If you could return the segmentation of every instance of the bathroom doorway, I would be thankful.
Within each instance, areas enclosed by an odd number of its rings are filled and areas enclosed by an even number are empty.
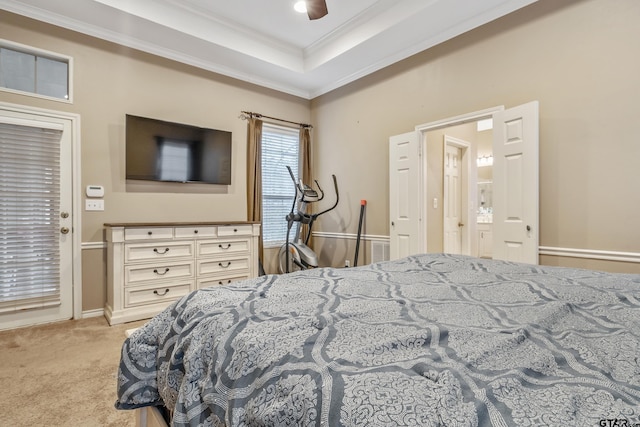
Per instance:
[[[426,157],[425,172],[427,176],[425,213],[426,219],[427,251],[432,253],[441,252],[491,257],[492,175],[492,146],[493,134],[490,121],[484,122],[476,120],[462,123],[454,123],[448,126],[424,132]],[[459,159],[449,153],[454,147],[461,149]],[[451,173],[453,168],[460,171]],[[479,251],[482,246],[482,256]]]

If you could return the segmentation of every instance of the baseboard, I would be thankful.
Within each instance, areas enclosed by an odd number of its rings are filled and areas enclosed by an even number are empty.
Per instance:
[[[104,310],[102,309],[94,309],[96,310],[91,310],[83,311],[82,313],[82,317],[83,319],[104,316]]]

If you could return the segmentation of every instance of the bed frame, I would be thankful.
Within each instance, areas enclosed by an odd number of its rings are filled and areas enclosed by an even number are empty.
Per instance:
[[[161,412],[157,407],[146,407],[144,408],[140,408],[135,410],[136,420],[136,427],[170,427],[165,421]]]

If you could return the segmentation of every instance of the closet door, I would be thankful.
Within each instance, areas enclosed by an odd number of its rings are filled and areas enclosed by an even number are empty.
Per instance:
[[[421,193],[422,189],[420,183],[420,157],[418,132],[410,132],[405,134],[390,137],[390,170],[389,191],[390,213],[390,259],[397,259],[410,255],[424,252],[426,242],[421,231],[420,211]]]

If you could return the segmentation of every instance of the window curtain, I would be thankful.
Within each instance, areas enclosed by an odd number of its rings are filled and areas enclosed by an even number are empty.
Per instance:
[[[311,186],[313,182],[312,178],[311,155],[311,147],[310,126],[302,126],[299,133],[300,145],[301,167],[300,174],[304,183]],[[303,236],[306,235],[309,226],[304,224],[302,228]],[[312,245],[312,237],[310,236],[308,244],[311,248]]]
[[[248,157],[247,162],[247,221],[262,222],[262,129],[263,121],[254,117],[249,117],[247,127],[247,153]],[[264,272],[262,261],[263,259],[263,243],[262,234],[260,232],[258,254],[260,275]]]
[[[309,185],[311,185],[312,180],[311,155],[311,143],[310,130],[308,126],[301,127],[299,134],[300,136],[301,169],[301,174],[303,181]]]

